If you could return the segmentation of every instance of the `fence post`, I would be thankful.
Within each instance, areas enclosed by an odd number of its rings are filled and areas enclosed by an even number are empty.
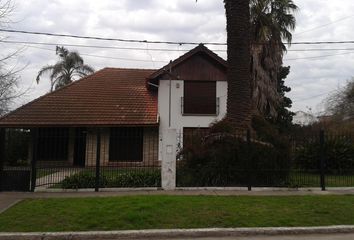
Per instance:
[[[251,155],[251,133],[250,129],[247,129],[247,139],[248,161],[248,191],[252,191],[252,177],[253,179],[252,172],[252,163],[253,159]]]
[[[31,182],[30,191],[33,192],[35,191],[36,183],[36,173],[37,167],[36,169],[38,154],[38,128],[33,128],[29,131],[31,132],[32,142],[32,152],[31,171]]]
[[[0,128],[0,192],[2,191],[3,173],[5,161],[5,130],[4,128]]]
[[[2,172],[4,170],[5,158],[5,130],[4,128],[0,128],[0,172]],[[1,174],[0,175],[1,177]]]
[[[97,140],[96,145],[97,143],[96,150],[96,163],[95,180],[95,192],[97,192],[99,191],[100,181],[100,164],[101,146],[101,130],[99,127],[97,130]]]
[[[322,191],[324,191],[326,190],[325,181],[325,152],[324,154],[325,134],[323,128],[320,132],[320,176],[320,182]]]
[[[175,190],[176,186],[176,160],[177,138],[177,134],[176,129],[168,129],[164,134],[163,146],[162,150],[163,150],[162,156],[163,156],[162,160],[161,173],[161,185],[163,190]]]

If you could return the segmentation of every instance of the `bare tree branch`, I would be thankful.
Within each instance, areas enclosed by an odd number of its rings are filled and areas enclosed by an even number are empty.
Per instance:
[[[0,116],[6,113],[9,109],[10,104],[16,99],[25,94],[29,89],[22,91],[18,91],[18,82],[20,78],[18,73],[22,71],[26,66],[22,67],[18,67],[17,65],[10,62],[20,54],[25,48],[21,48],[11,53],[0,55]],[[10,16],[14,8],[13,2],[10,0],[0,0],[0,26],[2,27],[7,26],[11,23]],[[0,36],[0,39],[4,39],[6,37]]]

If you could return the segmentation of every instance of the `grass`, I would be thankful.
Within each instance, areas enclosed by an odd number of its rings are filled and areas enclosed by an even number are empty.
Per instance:
[[[290,182],[289,186],[300,187],[320,187],[320,174],[304,173],[294,172],[290,174]],[[354,175],[332,175],[326,174],[325,177],[325,181],[326,187],[354,187]]]
[[[36,177],[37,179],[43,177],[59,172],[58,170],[52,169],[37,169],[36,173]]]
[[[273,197],[229,196],[127,196],[126,197],[92,198],[60,199],[48,199],[26,200],[16,205],[0,215],[0,232],[67,231],[120,230],[143,229],[195,228],[224,227],[274,227],[348,225],[354,224],[354,196],[291,196]]]

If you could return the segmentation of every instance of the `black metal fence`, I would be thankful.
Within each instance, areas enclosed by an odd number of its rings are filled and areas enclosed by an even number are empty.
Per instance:
[[[192,132],[185,132],[179,137],[181,149],[177,163],[177,187],[246,187],[250,188],[255,187],[320,188],[324,190],[328,187],[354,187],[354,139],[352,134],[334,134],[323,131],[302,133],[273,138],[257,136],[249,131],[237,135],[211,134],[196,130]]]
[[[29,191],[55,189],[75,189],[90,188],[98,190],[102,188],[136,188],[161,187],[160,166],[158,159],[158,135],[157,128],[143,128],[133,127],[131,128],[55,128],[25,129],[7,129],[3,132],[2,157],[0,173],[1,179],[1,190]]]
[[[161,187],[161,174],[158,143],[159,145],[158,128],[130,128],[48,128],[34,129],[1,129],[0,134],[0,191],[27,191],[57,189],[76,189],[89,188],[97,190],[101,188],[132,188]],[[354,187],[354,139],[352,134],[334,134],[323,131],[300,133],[274,138],[258,136],[248,131],[237,135],[217,134],[210,134],[207,129],[185,129],[186,131],[178,137],[179,147],[177,162],[177,187],[256,187],[318,188],[335,187]]]

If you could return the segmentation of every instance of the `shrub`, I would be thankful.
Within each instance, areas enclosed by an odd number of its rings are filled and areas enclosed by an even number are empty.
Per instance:
[[[125,170],[121,170],[106,172],[102,172],[100,178],[100,188],[105,188],[109,187],[116,188],[126,188],[149,187],[157,187],[161,186],[161,177],[160,170],[156,169],[157,170],[141,170],[135,171]],[[95,172],[86,172],[84,171],[65,178],[61,183],[61,187],[64,189],[95,188]]]
[[[280,141],[272,143],[262,141],[252,137],[250,144],[246,140],[246,134],[235,134],[236,131],[230,123],[223,121],[211,126],[210,133],[202,138],[198,135],[194,136],[197,138],[190,142],[194,144],[185,143],[183,148],[179,155],[182,160],[179,164],[177,180],[178,186],[230,186],[245,185],[252,181],[253,185],[284,185],[286,181],[289,171],[289,148],[286,141]],[[280,143],[282,144],[279,149]]]
[[[27,131],[23,129],[7,129],[6,134],[4,154],[5,159],[5,163],[10,166],[26,166],[29,164],[28,159],[28,149],[29,145],[30,133]]]
[[[61,187],[64,189],[71,189],[90,188],[95,188],[96,179],[95,177],[95,173],[91,172],[87,172],[85,171],[66,177],[61,183]],[[104,187],[107,183],[107,179],[103,176],[100,176],[100,187]]]
[[[327,173],[332,173],[334,174],[354,169],[354,145],[350,138],[338,137],[336,138],[330,138],[325,140],[324,146],[323,153],[325,157],[325,165]],[[309,169],[320,170],[320,144],[318,140],[313,140],[306,144],[297,148],[295,154],[295,163],[297,168],[302,169]]]
[[[119,173],[119,174],[108,177],[107,187],[129,188],[146,187],[157,187],[161,186],[161,175],[160,170],[140,170],[136,171],[130,171]]]

